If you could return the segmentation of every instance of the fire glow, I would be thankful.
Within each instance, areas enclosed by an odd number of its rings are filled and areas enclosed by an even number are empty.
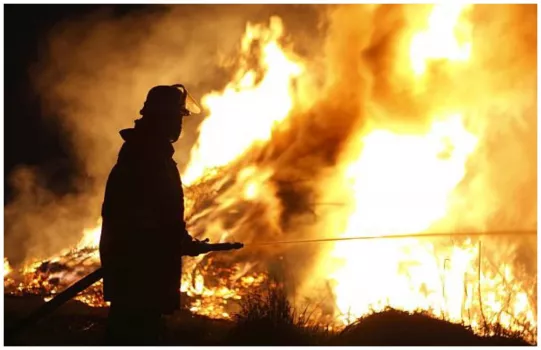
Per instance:
[[[335,307],[332,315],[340,327],[362,316],[389,306],[408,311],[423,310],[453,322],[464,322],[479,330],[483,323],[500,323],[509,330],[536,329],[535,286],[511,263],[502,264],[496,269],[487,262],[499,256],[481,257],[484,243],[472,238],[442,242],[423,239],[406,238],[397,240],[383,240],[338,242],[315,262],[313,278],[331,284]],[[347,202],[341,226],[332,215],[322,219],[327,237],[350,237],[428,232],[450,218],[451,209],[456,199],[455,191],[466,176],[468,162],[474,157],[483,136],[468,128],[471,116],[458,100],[444,110],[434,108],[424,112],[429,115],[428,127],[402,130],[390,122],[374,118],[352,133],[340,156],[336,167],[338,180],[344,184]],[[280,19],[274,16],[268,26],[248,24],[241,45],[239,70],[222,92],[212,92],[201,99],[209,114],[200,126],[199,137],[191,152],[191,159],[182,179],[189,190],[205,177],[217,176],[216,169],[245,159],[235,173],[225,176],[234,186],[218,194],[213,207],[203,214],[193,213],[188,223],[191,233],[205,226],[204,235],[215,242],[235,238],[254,224],[247,215],[238,220],[239,224],[230,228],[220,215],[247,203],[265,206],[269,222],[277,222],[282,209],[276,198],[276,189],[269,181],[274,174],[273,161],[254,162],[246,156],[252,148],[274,143],[273,133],[290,118],[298,97],[292,90],[294,80],[311,74],[305,68],[307,63],[284,48],[279,42],[286,30]],[[471,6],[444,4],[432,7],[419,31],[410,36],[408,51],[398,63],[400,70],[408,72],[412,86],[423,87],[424,97],[428,96],[431,64],[442,64],[451,74],[457,65],[468,66],[476,46],[471,40],[471,27],[466,15]],[[199,257],[191,260],[183,272],[182,292],[191,298],[190,311],[216,318],[230,318],[232,304],[266,281],[266,272],[255,269],[253,262],[236,262],[226,268],[212,267],[216,260]],[[8,291],[56,294],[59,290],[83,275],[74,267],[97,266],[99,262],[96,251],[100,229],[99,221],[96,227],[85,231],[83,238],[77,247],[49,260],[52,264],[60,262],[65,268],[55,274],[54,269],[40,273],[40,261],[17,273],[23,276],[22,282],[15,282],[9,262],[4,258],[4,285]],[[93,306],[103,306],[98,284],[77,299]],[[258,67],[249,66],[250,47],[259,44]],[[187,190],[187,212],[195,212],[196,198],[191,198]],[[321,185],[319,190],[326,197],[334,195],[332,186]],[[493,255],[494,249],[486,249]]]

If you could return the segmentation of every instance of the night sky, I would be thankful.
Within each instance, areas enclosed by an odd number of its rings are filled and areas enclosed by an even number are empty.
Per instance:
[[[4,71],[5,75],[4,86],[4,129],[5,137],[4,170],[5,206],[14,194],[9,185],[9,174],[20,165],[38,166],[41,174],[46,174],[49,180],[65,182],[74,175],[73,163],[67,151],[63,136],[54,122],[54,118],[46,118],[41,109],[39,92],[34,90],[31,78],[31,69],[40,59],[50,30],[57,23],[100,10],[112,11],[116,15],[121,16],[130,12],[141,10],[146,5],[27,5],[23,4],[9,5],[5,4],[4,9]]]

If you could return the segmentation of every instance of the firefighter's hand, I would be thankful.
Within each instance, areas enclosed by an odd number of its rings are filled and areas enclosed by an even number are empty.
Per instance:
[[[194,239],[190,241],[186,241],[184,242],[183,253],[185,255],[193,257],[210,252],[208,243],[210,239],[206,239],[201,241],[196,239]]]

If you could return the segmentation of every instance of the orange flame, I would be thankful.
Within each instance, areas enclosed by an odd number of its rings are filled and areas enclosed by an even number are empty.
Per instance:
[[[5,256],[4,259],[4,278],[5,278],[11,273],[12,269],[7,258]]]
[[[210,115],[200,125],[199,138],[191,153],[190,163],[182,177],[187,186],[213,168],[226,165],[241,155],[256,142],[264,142],[270,139],[273,128],[287,117],[293,103],[289,87],[294,78],[300,75],[303,69],[302,65],[282,49],[278,43],[283,33],[283,22],[277,17],[272,17],[268,29],[261,25],[248,24],[241,48],[241,64],[234,80],[227,85],[224,91],[207,94],[201,102],[210,111]],[[257,45],[260,51],[257,68],[250,66],[248,59],[252,53],[253,45]],[[259,70],[263,70],[262,77],[258,77]]]
[[[346,324],[374,310],[382,310],[386,305],[409,311],[423,309],[455,322],[464,322],[466,314],[470,315],[469,323],[476,329],[481,325],[481,317],[496,318],[505,327],[513,328],[510,315],[536,326],[536,316],[523,284],[508,284],[515,279],[513,268],[506,266],[506,278],[489,271],[477,271],[479,248],[470,240],[451,247],[419,239],[402,239],[393,241],[338,242],[330,253],[321,259],[319,269],[333,283],[338,314]],[[464,117],[458,106],[455,111],[433,116],[430,129],[425,133],[397,133],[385,125],[374,121],[356,136],[344,152],[343,182],[347,184],[352,202],[345,227],[341,235],[345,237],[396,234],[426,231],[448,215],[450,197],[466,173],[466,163],[476,150],[478,137],[466,129]],[[467,41],[468,35],[462,35],[462,43],[455,36],[456,28],[470,28],[470,24],[460,22],[461,14],[469,7],[453,4],[435,5],[428,19],[429,28],[413,36],[410,48],[410,67],[416,79],[421,80],[427,73],[426,67],[429,61],[435,59],[465,62],[470,58],[472,43]],[[507,306],[507,316],[502,316],[502,301],[507,298],[512,301]],[[331,222],[328,228],[337,230],[335,223]]]
[[[78,248],[97,248],[99,245],[101,230],[102,219],[100,218],[94,228],[86,229],[83,232],[83,237],[79,243],[77,244]]]
[[[471,25],[467,22],[459,20],[464,13],[471,7],[463,4],[449,3],[435,5],[428,19],[428,23],[427,28],[413,37],[410,47],[410,56],[412,69],[417,76],[423,75],[426,71],[428,61],[441,59],[461,62],[466,61],[470,58],[472,45],[471,40]]]

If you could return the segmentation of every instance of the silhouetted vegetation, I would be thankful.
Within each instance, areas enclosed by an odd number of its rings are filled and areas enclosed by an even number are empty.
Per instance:
[[[289,301],[283,288],[270,285],[256,292],[241,302],[241,311],[234,316],[235,324],[225,340],[223,345],[272,345],[276,346],[285,345],[317,345],[325,342],[331,336],[324,328],[311,322],[311,310],[307,307],[298,312]]]
[[[455,345],[488,346],[505,345],[515,346],[522,345],[533,345],[524,340],[524,334],[518,334],[493,326],[485,331],[492,332],[492,336],[479,336],[466,326],[441,320],[422,312],[410,313],[393,309],[387,309],[381,312],[375,312],[360,319],[339,332],[332,332],[324,327],[312,325],[309,307],[297,312],[287,299],[282,288],[268,288],[252,295],[241,302],[241,308],[232,321],[215,320],[193,315],[186,311],[180,312],[166,319],[166,328],[162,341],[163,345],[325,345],[349,346],[370,345]],[[92,308],[75,301],[71,301],[43,322],[21,334],[14,345],[101,345],[108,311],[104,308]],[[37,297],[9,297],[5,298],[4,320],[6,328],[43,302]]]
[[[489,336],[483,337],[475,334],[470,327],[438,319],[425,312],[410,313],[389,308],[384,311],[370,314],[359,319],[334,337],[329,345],[358,345],[373,346],[382,345],[391,346],[395,345],[416,346],[426,346],[493,345],[529,345],[523,338],[514,336]]]

